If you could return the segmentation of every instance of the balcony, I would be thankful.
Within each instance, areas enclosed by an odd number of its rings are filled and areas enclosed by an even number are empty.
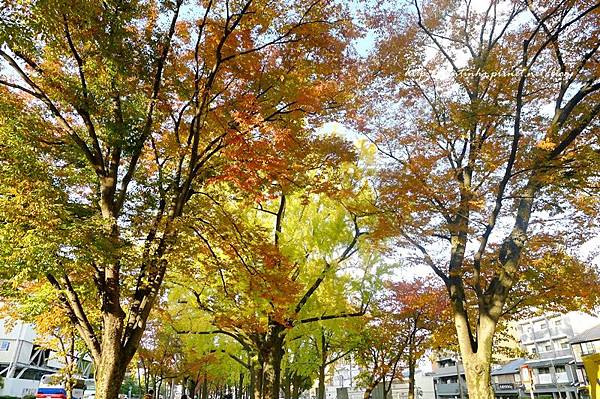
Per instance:
[[[446,384],[440,383],[435,385],[435,388],[438,395],[451,395],[456,396],[460,395],[459,388],[459,384],[457,383],[448,383]],[[462,390],[463,388],[463,392],[466,392],[466,386],[465,388],[463,384]]]
[[[535,342],[542,340],[546,340],[551,338],[572,337],[574,336],[573,330],[571,326],[563,326],[559,327],[547,328],[540,331],[539,330],[521,334],[520,340],[523,344]]]
[[[573,356],[572,350],[568,349],[558,349],[556,350],[552,350],[544,352],[541,352],[537,354],[538,358],[542,359],[546,359],[562,357]]]
[[[567,372],[561,372],[555,374],[557,383],[568,383],[570,382],[569,377]]]
[[[537,380],[536,385],[539,384],[553,384],[552,378],[551,374],[540,374],[537,376]]]

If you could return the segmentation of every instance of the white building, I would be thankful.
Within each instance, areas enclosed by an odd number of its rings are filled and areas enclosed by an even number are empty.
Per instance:
[[[581,312],[570,312],[566,314],[555,313],[553,314],[546,314],[517,322],[517,328],[520,335],[520,342],[523,348],[527,352],[530,357],[542,359],[573,356],[568,342],[575,336],[596,325],[600,322],[598,318],[592,316]]]
[[[35,395],[41,375],[54,373],[64,365],[55,353],[36,344],[36,333],[33,325],[21,322],[16,322],[13,327],[9,329],[5,320],[0,318],[0,375],[4,380],[4,387],[0,389],[0,396],[4,395],[21,397],[27,395]],[[85,360],[81,363],[83,374],[89,375],[91,367],[91,362]]]
[[[527,358],[517,359],[492,373],[495,391],[497,398],[513,398],[525,393],[519,372],[519,366],[526,365],[531,371],[536,395],[554,398],[583,398],[587,396],[580,386],[585,380],[582,367],[578,368],[571,349],[570,342],[581,333],[600,322],[597,318],[581,312],[570,312],[566,314],[550,313],[520,321],[517,325],[521,347],[527,352]]]
[[[325,399],[363,399],[365,390],[357,386],[356,378],[360,372],[360,368],[349,357],[348,361],[338,363],[333,370],[329,373],[330,377],[326,382],[326,386]],[[434,393],[433,378],[431,373],[427,373],[417,370],[415,374],[415,390],[416,398],[421,399],[434,399]],[[388,399],[404,399],[408,398],[408,376],[405,372],[404,381],[397,381],[393,383]],[[378,399],[383,399],[383,394],[382,387],[378,387],[373,392],[372,397]]]

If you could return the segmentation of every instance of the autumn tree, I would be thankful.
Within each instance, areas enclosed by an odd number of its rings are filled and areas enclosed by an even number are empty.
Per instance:
[[[57,293],[46,282],[33,282],[23,287],[11,296],[10,300],[0,303],[0,312],[3,316],[7,327],[18,321],[31,324],[35,329],[35,335],[34,344],[50,351],[52,359],[58,362],[60,366],[56,373],[59,379],[64,383],[67,399],[71,399],[77,384],[77,379],[91,370],[85,346],[70,322],[65,311],[57,301]]]
[[[362,316],[367,305],[368,277],[359,283],[348,277],[343,268],[353,266],[365,275],[361,268],[371,268],[374,256],[369,251],[368,232],[374,221],[364,206],[370,207],[370,186],[362,177],[362,172],[351,163],[338,168],[330,168],[328,173],[341,174],[340,185],[333,195],[328,188],[335,182],[329,179],[325,185],[310,185],[304,190],[297,189],[298,178],[295,185],[286,187],[278,183],[281,194],[260,201],[229,203],[223,200],[228,194],[224,192],[214,194],[212,200],[221,204],[220,213],[211,219],[222,218],[230,223],[230,228],[218,230],[205,222],[210,219],[198,214],[199,226],[192,232],[202,238],[204,246],[197,251],[201,260],[196,267],[211,268],[213,279],[197,279],[194,275],[177,277],[176,281],[188,291],[182,290],[180,300],[184,309],[174,308],[179,317],[178,329],[183,333],[204,334],[223,334],[234,338],[250,353],[253,360],[251,371],[254,375],[255,398],[278,398],[281,380],[281,367],[288,335],[295,327],[326,320]],[[353,258],[361,260],[364,264],[354,265]],[[322,169],[318,174],[326,174],[327,169]]]
[[[281,382],[284,399],[298,399],[306,391],[313,387],[317,371],[315,365],[315,355],[309,339],[304,335],[295,335],[286,341],[285,350],[285,354],[282,366],[282,382]]]
[[[373,392],[378,386],[382,387],[383,395],[385,399],[391,390],[394,381],[402,378],[402,373],[405,368],[405,358],[410,332],[409,321],[398,317],[387,309],[382,302],[378,301],[372,308],[369,316],[364,326],[360,332],[359,340],[354,353],[356,361],[360,367],[361,371],[357,377],[359,383],[365,390],[362,398],[370,399]]]
[[[589,238],[597,224],[597,182],[598,114],[600,110],[600,86],[598,62],[600,4],[593,1],[557,1],[423,2],[416,0],[399,8],[386,4],[372,13],[371,25],[380,38],[365,75],[365,105],[356,113],[357,127],[370,138],[383,157],[381,200],[389,216],[386,227],[396,229],[399,245],[409,249],[446,284],[470,395],[482,399],[494,398],[490,382],[492,348],[497,325],[512,308],[533,295],[523,296],[523,285],[544,293],[544,286],[553,285],[553,279],[564,274],[563,263],[591,273],[591,283],[597,282],[596,272],[575,256],[577,245]],[[575,287],[570,284],[563,286],[563,296],[591,306],[596,285]],[[537,265],[546,269],[536,272]]]
[[[127,366],[136,351],[170,262],[189,256],[183,253],[174,256],[182,226],[195,211],[206,204],[198,193],[217,181],[224,181],[248,192],[262,192],[263,185],[283,176],[287,170],[312,167],[309,162],[335,162],[337,147],[331,143],[319,143],[311,132],[320,117],[346,100],[341,86],[347,64],[342,59],[348,38],[355,34],[343,7],[331,1],[194,1],[190,0],[50,1],[6,2],[0,16],[0,55],[2,59],[0,83],[0,226],[2,280],[45,278],[55,288],[68,315],[95,360],[97,399],[116,399]]]
[[[302,352],[294,355],[294,370],[300,371],[318,381],[316,398],[321,399],[326,398],[326,379],[340,362],[351,357],[358,346],[360,341],[360,330],[364,325],[364,320],[360,317],[342,318],[319,322],[306,324],[297,327],[289,333],[289,339],[285,347],[298,347],[295,352]],[[333,280],[326,289],[330,292],[334,290],[333,285],[338,284],[337,280]],[[325,308],[317,300],[315,305],[319,308]],[[332,298],[329,293],[325,298]]]
[[[163,386],[167,386],[171,380],[178,380],[181,372],[180,367],[180,361],[183,356],[182,349],[182,345],[176,334],[158,324],[150,323],[143,338],[137,354],[138,363],[143,371],[144,387],[146,392],[150,387],[159,394]]]
[[[418,279],[409,282],[403,281],[388,284],[388,295],[385,303],[388,311],[393,313],[395,317],[407,321],[407,330],[400,333],[407,336],[407,341],[404,362],[408,370],[408,399],[415,399],[415,373],[417,362],[429,351],[447,347],[455,341],[455,335],[451,329],[452,325],[448,300],[445,294],[443,286],[435,285],[422,279]]]
[[[330,368],[345,357],[352,353],[358,345],[358,333],[349,329],[347,324],[336,323],[339,325],[332,325],[328,326],[324,325],[319,326],[317,333],[311,337],[318,357],[318,390],[317,399],[325,399],[326,395],[325,388],[325,383],[326,373],[331,370]]]

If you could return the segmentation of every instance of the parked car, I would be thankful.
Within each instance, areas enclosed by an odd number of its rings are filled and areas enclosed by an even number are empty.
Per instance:
[[[84,392],[83,399],[95,399],[96,389],[95,384],[95,380],[93,379],[86,379],[85,382],[86,387]]]
[[[36,393],[36,398],[41,399],[66,399],[67,396],[65,386],[65,382],[63,376],[57,374],[43,375]],[[72,399],[83,399],[86,386],[85,380],[80,378],[75,378],[75,385],[72,392]]]

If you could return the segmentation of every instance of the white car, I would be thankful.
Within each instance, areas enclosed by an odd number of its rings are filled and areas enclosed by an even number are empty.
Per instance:
[[[95,385],[95,380],[93,379],[86,379],[85,382],[86,387],[84,392],[83,395],[82,399],[95,399],[95,392],[96,394]]]

